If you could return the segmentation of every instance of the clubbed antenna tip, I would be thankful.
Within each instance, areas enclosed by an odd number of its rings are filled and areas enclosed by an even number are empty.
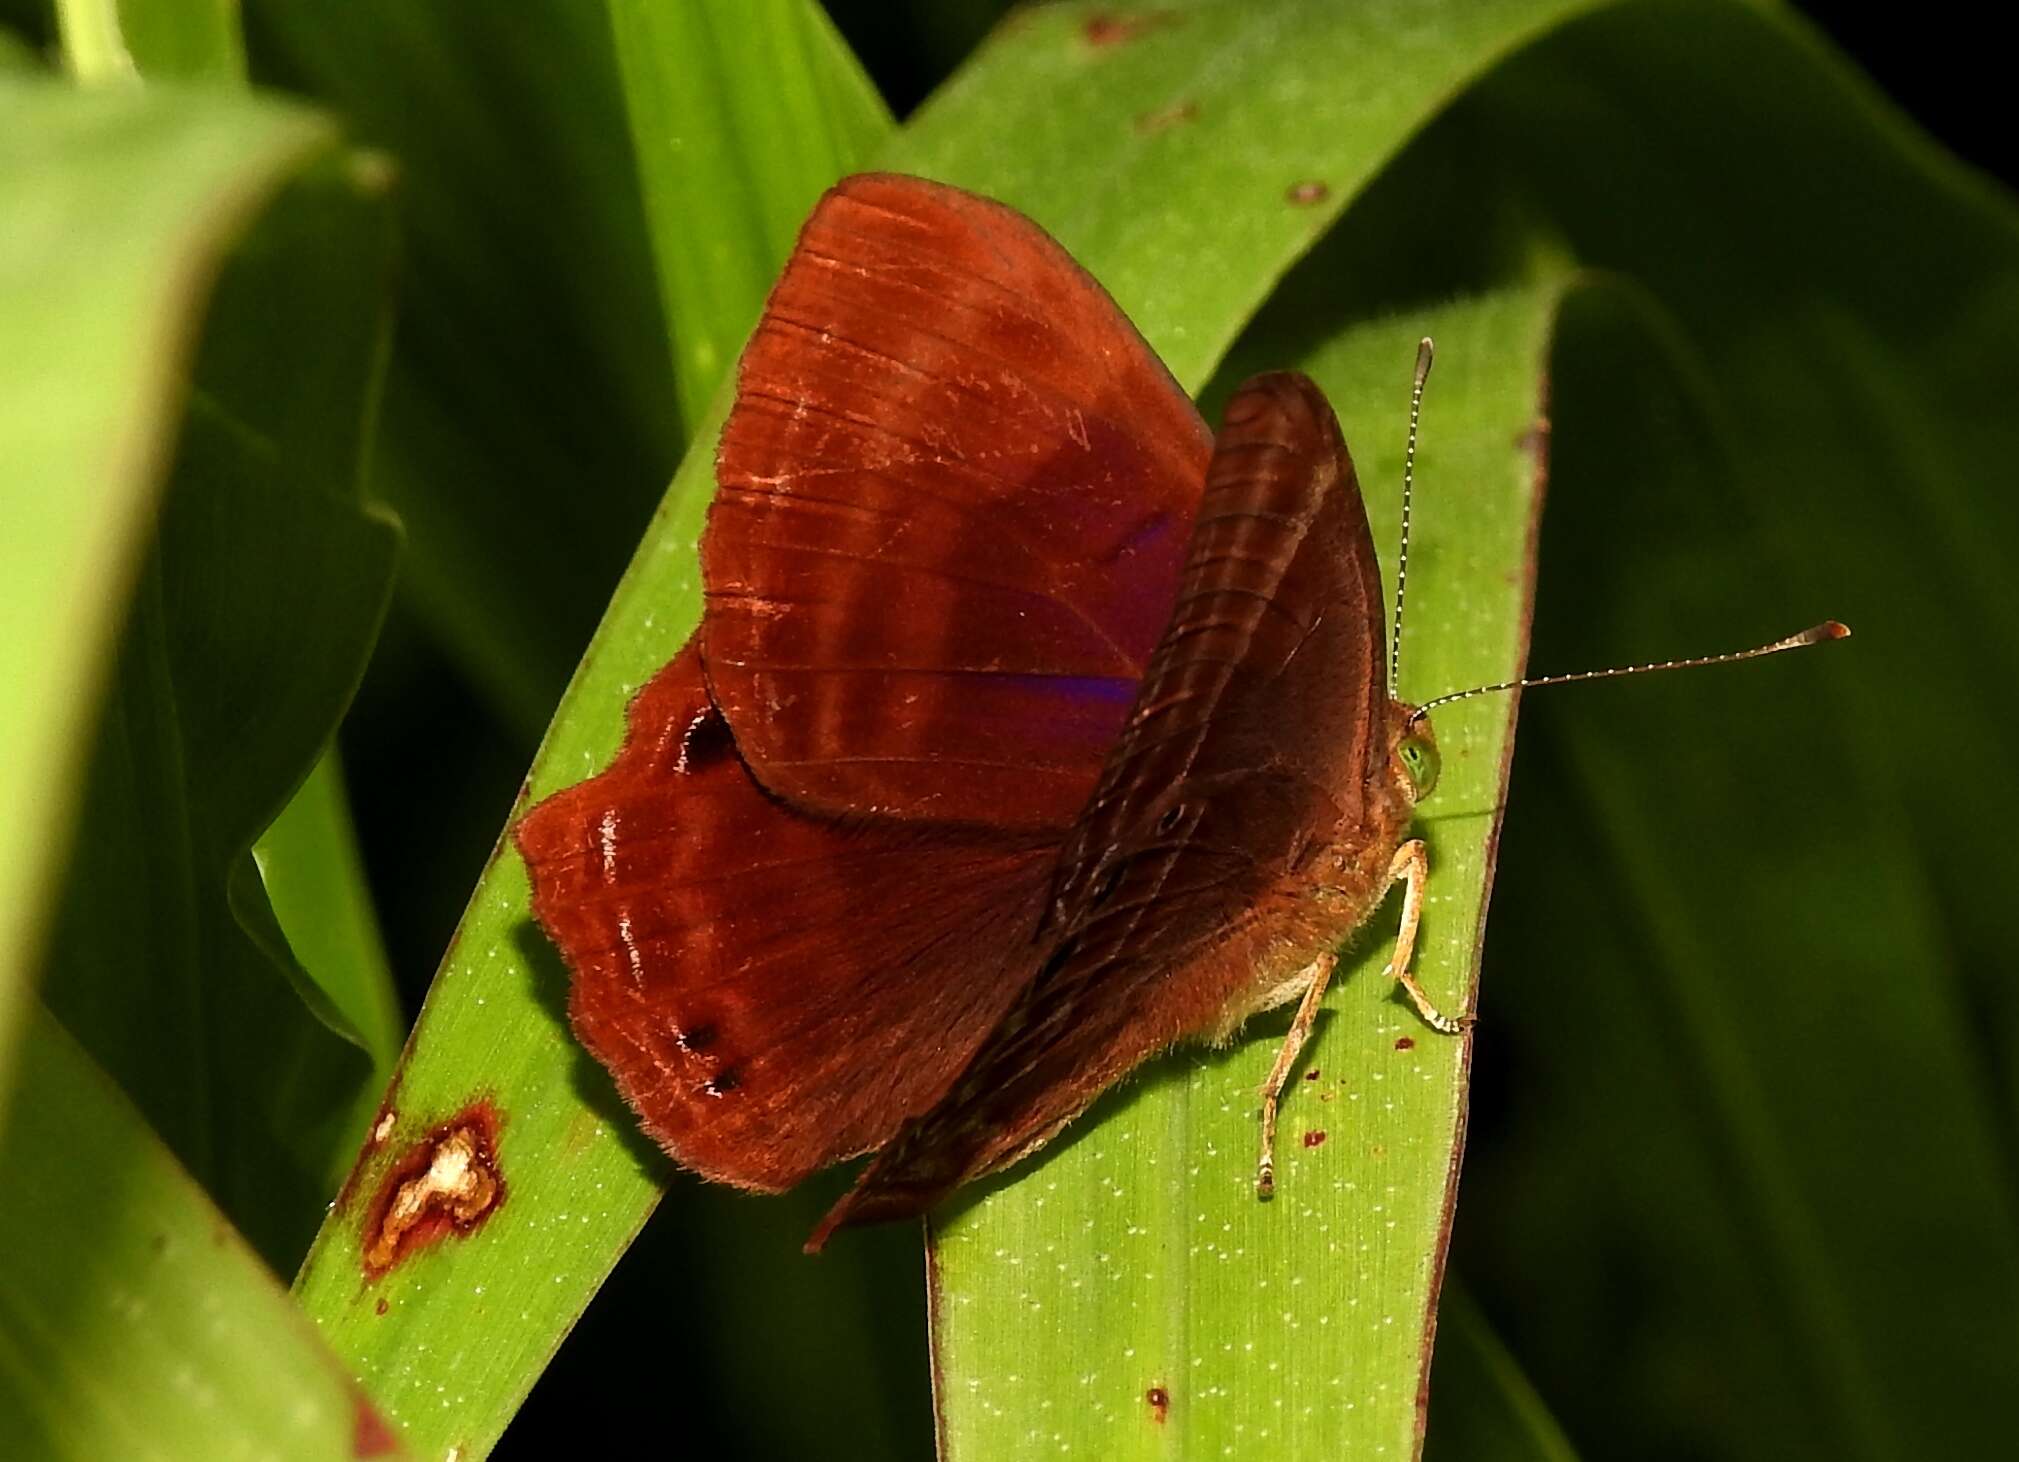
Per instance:
[[[1543,687],[1656,672],[1730,664],[1849,637],[1851,630],[1839,621],[1830,620],[1764,645],[1736,652],[1509,681],[1441,695],[1423,703],[1409,718],[1411,724],[1426,717],[1430,709],[1488,693]]]

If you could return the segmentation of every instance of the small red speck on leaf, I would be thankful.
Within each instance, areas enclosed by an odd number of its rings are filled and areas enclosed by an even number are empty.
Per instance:
[[[1320,1079],[1320,1072],[1317,1068],[1313,1068],[1305,1073],[1304,1079],[1307,1081],[1316,1081]]]
[[[1329,198],[1330,190],[1328,185],[1319,180],[1307,180],[1293,185],[1286,193],[1287,201],[1298,206],[1312,206],[1322,202]]]
[[[1152,1386],[1145,1392],[1145,1398],[1151,1408],[1153,1420],[1160,1424],[1167,1420],[1171,1402],[1168,1390],[1162,1386]]]
[[[429,1245],[450,1234],[466,1235],[480,1225],[505,1198],[505,1186],[497,1162],[498,1116],[488,1102],[478,1102],[430,1131],[391,1166],[371,1205],[362,1235],[362,1261],[368,1277],[378,1278],[416,1249]]]
[[[1163,108],[1144,113],[1136,117],[1134,124],[1135,130],[1142,135],[1155,135],[1196,119],[1199,114],[1198,104],[1193,101],[1184,101]]]
[[[1082,34],[1089,45],[1102,48],[1110,47],[1131,41],[1147,31],[1169,22],[1176,17],[1155,12],[1135,15],[1098,14],[1088,18],[1082,27]]]
[[[1407,1036],[1401,1036],[1394,1042],[1394,1049],[1401,1051],[1413,1050],[1415,1044],[1414,1038]]]
[[[1306,1148],[1315,1148],[1323,1144],[1327,1139],[1327,1132],[1321,1129],[1314,1129],[1304,1133],[1302,1138],[1303,1144]]]
[[[364,1397],[360,1395],[354,1397],[354,1426],[352,1444],[353,1457],[361,1459],[390,1455],[398,1451],[399,1445],[398,1437]]]
[[[361,1145],[359,1153],[346,1177],[335,1202],[336,1209],[343,1210],[348,1208],[369,1168],[397,1127],[398,1115],[395,1103],[399,1093],[400,1077],[396,1075]]]
[[[382,1316],[389,1312],[389,1303],[385,1298],[379,1298],[375,1305],[375,1314]]]

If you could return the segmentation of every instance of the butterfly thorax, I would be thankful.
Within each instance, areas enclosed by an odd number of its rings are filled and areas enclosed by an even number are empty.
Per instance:
[[[1386,756],[1378,758],[1358,797],[1338,800],[1357,804],[1357,811],[1311,827],[1308,837],[1290,847],[1277,874],[1257,900],[1251,916],[1226,952],[1231,995],[1210,1035],[1216,1041],[1228,1039],[1249,1016],[1296,998],[1305,988],[1313,961],[1344,946],[1378,909],[1391,883],[1390,863],[1406,835],[1416,802],[1429,791],[1419,769],[1421,749],[1428,749],[1431,767],[1435,765],[1435,744],[1426,721],[1409,722],[1414,708],[1400,701],[1388,702]],[[1405,744],[1418,752],[1405,758]]]

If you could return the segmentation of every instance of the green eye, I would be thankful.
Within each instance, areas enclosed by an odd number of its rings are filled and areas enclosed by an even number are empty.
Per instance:
[[[1409,735],[1399,744],[1398,753],[1413,785],[1415,801],[1429,797],[1436,786],[1440,769],[1440,759],[1434,743],[1423,737]]]

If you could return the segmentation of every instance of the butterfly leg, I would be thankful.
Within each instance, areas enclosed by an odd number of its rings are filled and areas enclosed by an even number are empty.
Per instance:
[[[1293,1021],[1262,1090],[1263,1101],[1258,1172],[1256,1186],[1258,1198],[1269,1199],[1274,1193],[1274,1173],[1273,1153],[1280,1094],[1302,1049],[1310,1035],[1336,963],[1336,955],[1327,952],[1313,961],[1306,972],[1309,981]]]
[[[1445,1035],[1458,1035],[1475,1023],[1475,1017],[1468,1013],[1453,1018],[1439,1011],[1410,971],[1427,882],[1427,857],[1423,841],[1412,839],[1399,847],[1390,863],[1389,880],[1405,882],[1404,905],[1393,955],[1384,973],[1398,983],[1421,1019],[1432,1028]]]

